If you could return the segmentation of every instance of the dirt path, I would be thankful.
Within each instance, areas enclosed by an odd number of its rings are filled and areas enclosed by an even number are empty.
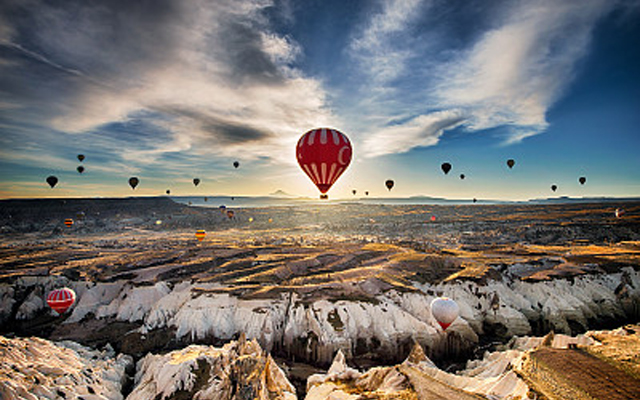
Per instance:
[[[640,399],[640,381],[634,378],[623,371],[581,350],[543,348],[532,353],[532,357],[549,368],[557,375],[559,379],[586,393],[594,399],[611,400],[625,400]]]
[[[399,369],[401,373],[408,377],[416,392],[420,400],[472,400],[487,399],[484,397],[464,392],[458,389],[453,388],[435,379],[415,368],[410,367],[406,365],[401,365]]]

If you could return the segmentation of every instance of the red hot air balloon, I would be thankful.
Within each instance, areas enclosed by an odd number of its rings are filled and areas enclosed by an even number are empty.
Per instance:
[[[75,292],[71,288],[63,288],[54,290],[48,294],[47,299],[47,304],[54,310],[58,313],[62,314],[68,310],[74,303],[76,298]]]
[[[323,128],[319,128],[308,131],[300,138],[297,145],[297,159],[300,166],[318,188],[322,194],[326,193],[346,169],[350,163],[352,156],[352,147],[349,140],[346,135],[335,129]]]

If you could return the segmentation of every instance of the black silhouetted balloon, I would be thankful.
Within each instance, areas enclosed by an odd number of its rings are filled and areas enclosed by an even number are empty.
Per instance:
[[[446,162],[441,165],[441,167],[442,171],[446,174],[448,174],[452,167],[450,163]]]
[[[139,183],[139,179],[136,177],[131,177],[128,182],[129,182],[129,185],[133,188],[131,189],[135,189]]]
[[[473,203],[476,203],[477,201],[477,199],[475,198],[473,198]]]
[[[196,186],[198,186],[200,182],[200,179],[198,178],[194,178],[193,180],[193,184]]]
[[[353,196],[354,194],[355,196],[357,192],[354,188],[352,191]]]
[[[84,162],[83,161],[85,158],[86,157],[82,154],[78,154],[77,157],[80,162]]]
[[[79,173],[83,173],[85,169],[83,166],[79,166],[78,165],[77,170]]]
[[[506,163],[507,163],[508,166],[511,170],[515,164],[515,160],[511,159],[508,159]]]
[[[389,192],[393,187],[394,185],[394,181],[392,180],[388,180],[385,182],[385,186],[388,188]]]
[[[583,185],[586,183],[586,177],[580,177],[579,180],[580,184]]]
[[[236,168],[238,168],[240,164],[238,161],[234,161],[233,166]]]
[[[169,195],[170,195],[171,191],[170,190],[166,190],[166,194]]]
[[[555,185],[551,185],[551,189],[554,193],[557,189],[557,185],[553,184]]]
[[[367,191],[365,191],[365,195],[368,196],[369,194],[369,192]]]
[[[50,176],[46,178],[46,181],[50,186],[52,189],[58,182],[58,178],[54,176]]]
[[[464,174],[460,174],[460,179],[463,180],[465,179],[465,175]]]

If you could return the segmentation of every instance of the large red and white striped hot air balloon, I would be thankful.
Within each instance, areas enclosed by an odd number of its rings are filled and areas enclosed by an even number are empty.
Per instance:
[[[321,198],[327,198],[326,193],[346,169],[350,163],[352,156],[352,147],[349,140],[346,135],[337,130],[328,128],[319,128],[310,130],[299,139],[297,146],[297,159],[300,166],[322,193]]]
[[[432,314],[443,330],[446,330],[454,321],[458,316],[459,312],[459,307],[455,301],[449,298],[445,297],[435,298],[431,303],[431,310]]]
[[[75,302],[76,298],[76,294],[72,289],[64,287],[60,289],[56,289],[50,292],[47,297],[47,302],[48,306],[57,312],[57,313],[62,314],[68,310]]]

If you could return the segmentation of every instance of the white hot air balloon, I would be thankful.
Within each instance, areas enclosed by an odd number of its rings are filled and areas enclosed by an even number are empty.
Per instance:
[[[625,210],[620,208],[619,208],[615,210],[615,216],[616,218],[620,218],[625,214]]]
[[[431,310],[432,314],[443,330],[446,330],[454,321],[458,316],[459,314],[459,307],[455,301],[446,297],[435,298],[431,303]]]

